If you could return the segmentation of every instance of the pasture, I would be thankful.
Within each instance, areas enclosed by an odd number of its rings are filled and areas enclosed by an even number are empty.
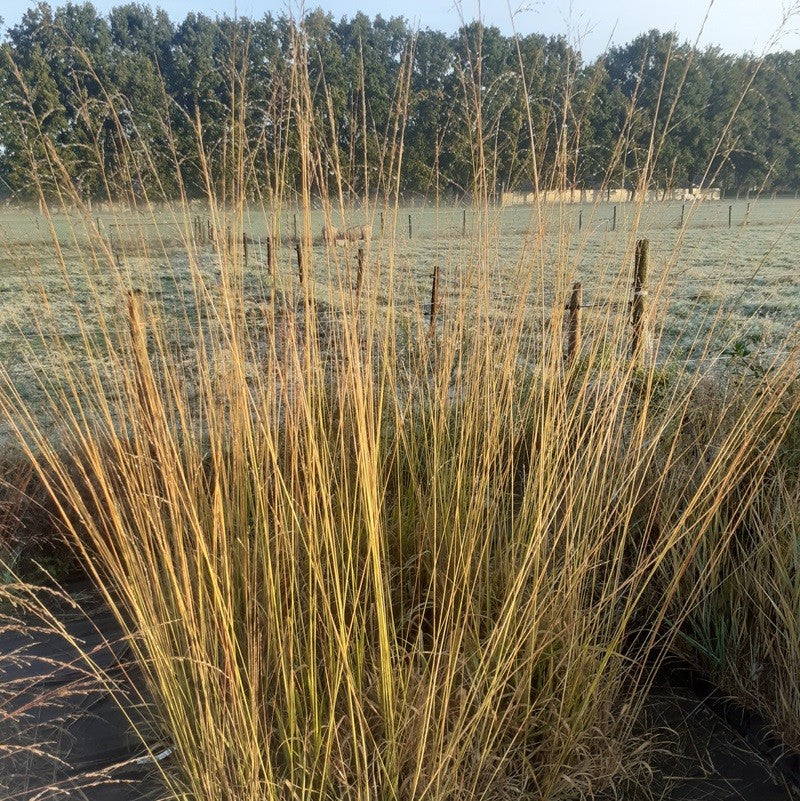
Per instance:
[[[336,225],[372,223],[373,240],[328,247],[320,238],[327,219],[319,209],[304,215],[291,209],[244,208],[235,225],[236,242],[230,241],[232,215],[200,205],[135,211],[106,207],[81,216],[54,212],[51,219],[30,210],[7,208],[0,215],[0,359],[18,379],[21,393],[36,391],[25,378],[37,369],[53,377],[64,354],[55,343],[79,344],[91,323],[114,318],[124,306],[119,288],[139,289],[156,302],[163,317],[186,321],[193,319],[192,269],[198,269],[212,288],[220,276],[222,255],[207,239],[195,243],[196,224],[229,240],[224,245],[242,263],[245,302],[252,318],[278,293],[285,299],[300,293],[295,237],[312,244],[311,253],[303,252],[304,268],[313,279],[313,296],[323,307],[322,318],[340,315],[345,283],[355,288],[358,249],[364,247],[364,297],[367,305],[385,309],[390,298],[397,316],[413,320],[428,314],[434,265],[439,267],[441,320],[462,303],[476,302],[477,276],[485,271],[491,315],[501,323],[521,303],[535,333],[561,298],[566,304],[573,281],[582,283],[587,328],[608,327],[610,315],[628,315],[634,243],[640,236],[651,239],[650,285],[659,362],[775,351],[797,326],[800,294],[797,243],[800,233],[800,201],[760,199],[689,204],[673,203],[542,206],[491,208],[483,215],[462,206],[389,207],[330,214]],[[270,276],[266,241],[272,235],[276,273]],[[249,239],[245,257],[238,231]]]

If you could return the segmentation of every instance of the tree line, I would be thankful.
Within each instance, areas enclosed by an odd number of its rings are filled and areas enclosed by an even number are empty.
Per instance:
[[[496,189],[528,186],[634,187],[643,181],[662,188],[711,183],[731,192],[793,190],[800,185],[800,53],[782,52],[759,58],[694,47],[670,33],[650,31],[588,63],[563,37],[503,35],[497,28],[470,22],[452,36],[430,29],[414,31],[404,19],[360,14],[338,20],[318,9],[298,21],[268,14],[257,19],[206,16],[193,12],[177,24],[163,11],[136,4],[121,5],[102,16],[89,2],[54,8],[41,2],[5,33],[0,49],[0,195],[26,199],[36,186],[54,194],[65,181],[84,197],[113,198],[125,192],[155,192],[164,197],[205,195],[217,180],[255,194],[277,185],[359,195],[379,191],[389,166],[399,164],[395,189],[405,195],[471,195],[479,183]],[[320,153],[310,174],[302,155],[311,140]]]

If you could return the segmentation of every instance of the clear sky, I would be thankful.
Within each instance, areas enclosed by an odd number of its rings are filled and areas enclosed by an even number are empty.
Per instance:
[[[306,8],[321,7],[339,17],[361,10],[370,15],[403,16],[412,24],[451,32],[457,28],[461,18],[470,20],[480,14],[486,24],[495,24],[507,33],[512,30],[511,17],[518,33],[565,34],[590,59],[601,53],[609,42],[623,44],[648,29],[676,30],[682,38],[694,42],[700,32],[707,10],[708,18],[700,40],[700,45],[715,44],[730,52],[761,52],[781,27],[785,13],[794,11],[783,28],[783,35],[770,49],[800,49],[800,0],[714,0],[710,8],[705,0],[498,0],[480,3],[475,0],[356,0],[306,0]],[[260,0],[202,0],[162,0],[151,4],[163,7],[174,20],[180,20],[191,10],[213,14],[232,14],[237,7],[240,15],[259,16],[267,12],[300,14],[297,0],[279,0],[266,3]],[[26,9],[33,4],[32,0],[2,0],[0,12],[7,26],[17,23]],[[121,0],[95,0],[95,7],[104,12]],[[51,0],[51,5],[58,5],[63,0]]]

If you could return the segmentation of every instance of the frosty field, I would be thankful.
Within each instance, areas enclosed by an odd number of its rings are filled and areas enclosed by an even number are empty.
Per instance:
[[[626,325],[635,240],[644,236],[651,240],[650,298],[659,362],[776,351],[796,327],[800,284],[796,244],[800,235],[800,201],[759,199],[688,204],[672,203],[646,204],[542,206],[541,219],[535,207],[490,208],[482,218],[474,209],[461,207],[400,207],[331,214],[334,225],[373,224],[373,238],[365,248],[364,295],[375,298],[378,309],[392,301],[399,317],[424,319],[430,303],[432,270],[438,263],[441,283],[441,324],[445,324],[452,304],[478,302],[476,277],[485,266],[489,276],[489,305],[498,324],[521,301],[536,333],[576,280],[583,284],[587,338],[593,326]],[[190,261],[205,276],[210,292],[219,278],[221,261],[214,244],[192,241],[197,224],[227,240],[232,217],[198,206],[133,212],[104,207],[81,215],[8,208],[0,213],[0,356],[24,396],[37,392],[32,374],[52,380],[63,370],[63,358],[77,359],[83,337],[93,332],[78,329],[77,316],[100,329],[114,320],[126,325],[125,288],[142,290],[159,314],[174,321],[177,340],[185,323],[194,319]],[[295,240],[314,241],[312,262],[313,292],[321,319],[341,313],[344,284],[355,286],[357,244],[330,248],[318,241],[325,222],[322,211],[267,210],[250,206],[234,226],[230,246],[243,269],[247,317],[258,325],[271,298],[300,297]],[[266,241],[271,225],[275,245],[276,276],[268,275]],[[239,231],[248,239],[246,267]]]

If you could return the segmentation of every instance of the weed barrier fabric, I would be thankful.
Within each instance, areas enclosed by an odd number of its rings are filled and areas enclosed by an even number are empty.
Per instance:
[[[681,687],[703,701],[704,706],[719,718],[750,748],[791,788],[793,798],[800,798],[800,754],[791,751],[771,729],[766,721],[757,713],[742,706],[735,700],[725,695],[687,662],[680,659],[673,659],[667,667],[670,683],[674,686]]]
[[[722,714],[718,704],[720,694],[683,661],[670,656],[658,670],[642,713],[642,727],[661,741],[650,766],[652,773],[651,785],[644,794],[635,794],[635,798],[658,798],[671,801],[696,801],[701,798],[710,801],[792,801],[800,796],[800,787],[785,768],[764,751],[762,742],[756,742],[741,729],[729,714]],[[733,712],[734,705],[730,704],[728,712]]]
[[[151,760],[143,759],[143,744],[133,727],[146,732],[148,723],[140,699],[142,682],[116,621],[91,590],[73,588],[72,594],[80,608],[63,601],[52,605],[53,620],[49,621],[31,616],[15,617],[5,609],[0,617],[0,798],[27,799],[85,799],[89,801],[119,801],[155,797],[161,787]]]
[[[148,716],[140,709],[141,679],[115,619],[88,584],[72,587],[70,595],[79,608],[64,601],[52,605],[53,620],[13,617],[8,610],[0,617],[0,799],[44,800],[125,801],[162,797],[163,789],[151,759],[143,754],[141,738],[132,730],[132,724],[146,734]],[[717,710],[718,694],[683,663],[670,660],[659,672],[644,711],[649,728],[673,731],[675,739],[653,766],[653,789],[664,799],[727,798],[757,798],[761,801],[781,801],[797,798],[798,786],[770,759]],[[148,739],[158,757],[169,752]],[[91,666],[81,651],[91,656]]]

